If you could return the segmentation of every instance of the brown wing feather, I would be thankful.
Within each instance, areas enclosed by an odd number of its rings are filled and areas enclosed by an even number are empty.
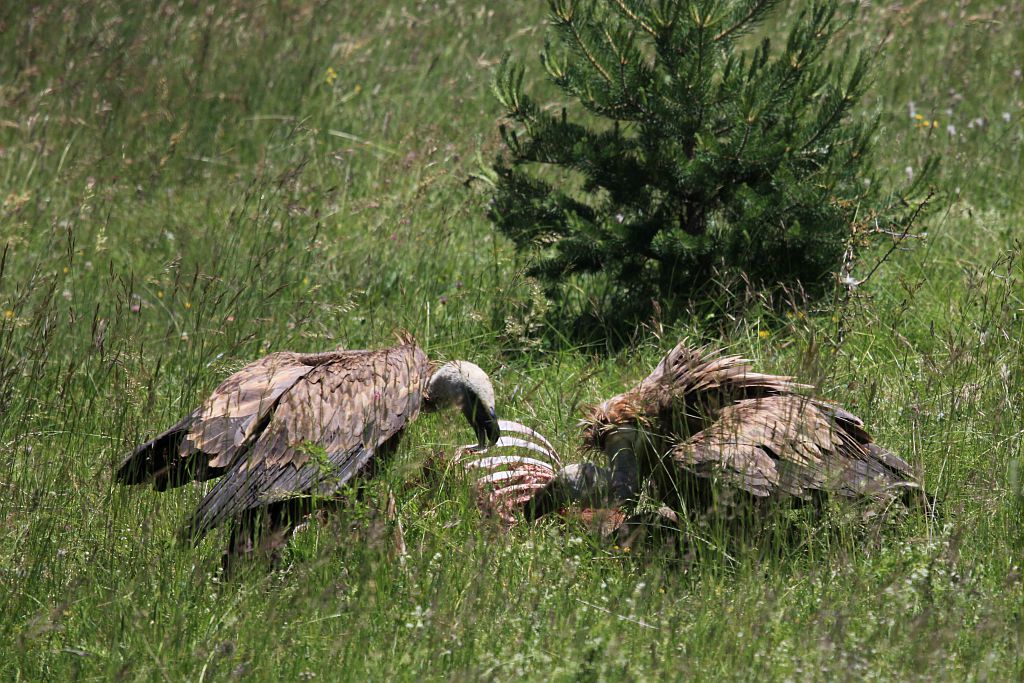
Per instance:
[[[428,362],[422,350],[412,344],[369,353],[341,352],[332,360],[316,367],[281,396],[270,422],[245,457],[237,461],[200,504],[188,529],[191,535],[200,536],[224,520],[245,510],[296,495],[330,495],[360,472],[381,445],[393,437],[419,413],[422,387],[428,374]]]
[[[671,350],[639,385],[592,408],[582,422],[585,442],[599,451],[602,447],[601,434],[617,425],[638,421],[658,433],[695,434],[718,417],[721,409],[737,400],[788,393],[811,386],[793,382],[791,377],[753,372],[747,359],[737,356],[724,356],[704,348],[691,348],[684,339]]]
[[[684,340],[670,351],[653,371],[635,390],[641,397],[641,401],[652,415],[660,415],[678,408],[680,403],[684,403],[688,412],[706,411],[703,416],[713,416],[720,407],[741,399],[786,393],[809,386],[793,382],[791,377],[753,372],[748,359],[737,356],[726,356],[701,348],[690,348]]]
[[[180,444],[188,430],[198,416],[198,408],[179,422],[150,440],[138,446],[125,456],[115,471],[114,480],[121,484],[130,485],[153,482],[158,489],[162,490],[166,488],[170,470],[180,466],[178,454]],[[184,484],[192,478],[179,482]],[[172,485],[180,485],[177,481]]]
[[[759,497],[780,493],[805,498],[817,490],[852,496],[866,495],[877,497],[892,495],[894,487],[909,484],[909,465],[873,444],[856,417],[844,411],[831,413],[823,409],[833,407],[796,395],[781,395],[740,401],[723,409],[714,424],[675,447],[671,455],[678,466],[700,477],[718,477]]]
[[[299,354],[289,352],[278,352],[252,363],[225,380],[201,406],[199,418],[191,428],[181,448],[183,454],[192,449],[211,455],[210,465],[214,467],[227,467],[238,452],[253,436],[261,422],[266,419],[280,397],[317,366],[301,362]]]
[[[251,444],[256,430],[266,419],[281,395],[315,367],[310,358],[324,362],[337,353],[306,355],[289,352],[278,352],[252,362],[223,381],[205,402],[183,420],[154,439],[138,447],[125,457],[115,474],[116,481],[128,484],[151,482],[160,490],[216,476],[243,450]]]

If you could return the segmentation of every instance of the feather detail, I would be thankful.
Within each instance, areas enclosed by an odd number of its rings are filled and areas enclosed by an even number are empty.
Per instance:
[[[662,463],[672,463],[679,476],[712,479],[760,498],[779,495],[809,498],[816,490],[846,497],[892,498],[896,489],[918,486],[912,470],[904,460],[873,443],[860,418],[839,407],[807,396],[804,392],[814,387],[794,381],[792,377],[755,372],[746,358],[712,352],[705,348],[690,348],[684,340],[669,352],[637,387],[592,407],[583,421],[585,446],[603,450],[609,435],[623,428],[639,426],[656,437],[636,446],[648,450],[639,460],[649,470],[641,474],[652,477]]]

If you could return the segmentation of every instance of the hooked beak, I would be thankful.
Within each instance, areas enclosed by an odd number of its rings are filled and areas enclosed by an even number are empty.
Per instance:
[[[480,447],[495,444],[501,435],[498,420],[494,410],[487,407],[473,397],[464,405],[464,413],[474,430]]]

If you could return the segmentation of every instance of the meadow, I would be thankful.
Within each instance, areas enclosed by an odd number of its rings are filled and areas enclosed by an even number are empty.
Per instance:
[[[895,183],[941,154],[933,208],[920,222],[921,237],[864,256],[857,273],[885,259],[865,284],[823,302],[786,310],[753,302],[741,316],[728,310],[679,321],[648,320],[627,346],[579,344],[547,327],[515,251],[486,221],[487,186],[477,178],[499,150],[500,108],[490,91],[491,71],[506,51],[522,56],[539,82],[545,8],[541,2],[160,1],[3,3],[0,20],[0,680],[752,680],[1018,680],[1024,676],[1024,265],[1022,82],[1024,7],[994,0],[868,4],[848,34],[864,46],[885,45],[862,115],[881,114],[879,168]],[[433,358],[470,358],[492,373],[501,414],[538,428],[571,460],[580,457],[575,423],[583,406],[635,383],[681,337],[751,356],[765,370],[797,375],[864,418],[878,440],[919,468],[944,509],[934,521],[914,514],[867,534],[809,525],[799,542],[728,546],[711,537],[687,563],[668,553],[623,553],[569,524],[516,525],[509,534],[475,510],[466,478],[442,456],[472,438],[460,416],[422,416],[362,501],[331,522],[310,524],[292,543],[282,568],[219,582],[221,531],[194,547],[176,542],[176,532],[203,493],[199,486],[164,493],[113,486],[110,473],[124,452],[189,411],[231,371],[265,352],[389,345],[397,328],[411,330]],[[379,509],[393,490],[409,553],[399,558]]]

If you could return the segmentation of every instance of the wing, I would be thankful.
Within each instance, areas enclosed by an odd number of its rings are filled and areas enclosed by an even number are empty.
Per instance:
[[[676,410],[682,402],[688,412],[697,417],[714,417],[720,409],[733,401],[792,392],[810,386],[793,382],[791,377],[754,372],[748,359],[737,356],[727,356],[701,348],[691,348],[684,340],[669,352],[650,375],[634,390],[640,394],[650,414],[661,414]]]
[[[700,348],[691,348],[684,340],[669,352],[640,384],[628,391],[591,408],[582,422],[584,443],[590,448],[603,450],[603,436],[620,424],[641,423],[648,431],[666,436],[671,434],[681,438],[698,433],[719,417],[723,408],[740,400],[788,393],[810,386],[793,382],[791,377],[754,372],[747,359],[736,356],[726,356]]]
[[[269,355],[246,366],[226,379],[204,403],[177,424],[148,442],[138,447],[125,457],[115,473],[115,480],[124,484],[153,483],[158,490],[179,486],[194,480],[204,480],[218,475],[242,451],[250,445],[259,427],[263,425],[282,394],[316,367],[315,357],[287,352],[280,352]],[[317,355],[324,360],[335,352]]]
[[[782,395],[740,401],[723,409],[718,420],[711,426],[676,446],[671,457],[680,468],[699,477],[717,478],[761,498],[779,493],[807,499],[815,491],[825,491],[849,497],[865,495],[876,497],[892,495],[897,487],[911,485],[910,468],[905,462],[871,442],[859,419],[847,412],[800,396]]]
[[[329,496],[361,471],[380,447],[413,420],[420,410],[422,387],[429,373],[426,355],[414,344],[405,345],[374,352],[338,352],[335,358],[316,367],[291,386],[280,398],[269,422],[245,456],[235,461],[225,475],[201,502],[186,532],[194,537],[200,536],[221,522],[245,510],[297,496]]]

